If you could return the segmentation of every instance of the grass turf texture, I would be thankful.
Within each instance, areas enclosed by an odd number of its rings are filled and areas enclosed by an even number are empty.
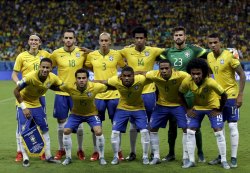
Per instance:
[[[118,165],[111,165],[110,163],[113,157],[113,154],[110,141],[111,129],[111,124],[107,117],[103,125],[103,131],[105,138],[105,158],[108,163],[106,166],[100,166],[98,162],[93,162],[89,161],[91,155],[93,151],[92,140],[92,135],[88,125],[84,122],[84,142],[83,146],[86,157],[86,160],[82,161],[78,160],[76,155],[77,147],[76,135],[72,134],[73,147],[72,152],[72,159],[73,163],[67,166],[52,164],[42,161],[37,158],[30,158],[30,167],[24,168],[21,163],[17,163],[14,161],[16,153],[16,147],[15,132],[17,123],[16,120],[15,101],[13,91],[15,84],[10,81],[0,81],[0,109],[1,113],[0,118],[1,131],[0,150],[0,173],[32,173],[36,172],[43,173],[50,173],[58,172],[63,173],[72,172],[76,173],[81,172],[94,173],[101,172],[103,173],[108,172],[112,173],[116,172],[123,173],[130,173],[134,172],[139,173],[165,172],[174,173],[186,172],[191,173],[233,172],[242,173],[246,173],[250,172],[250,167],[249,163],[250,159],[250,149],[249,147],[250,139],[249,135],[250,109],[248,109],[250,100],[250,83],[246,84],[244,95],[244,102],[240,112],[241,112],[241,119],[238,124],[239,128],[240,138],[238,154],[238,168],[229,170],[225,170],[218,165],[214,166],[209,165],[206,163],[196,163],[196,167],[188,169],[181,169],[182,153],[182,146],[181,142],[182,136],[182,130],[178,129],[178,135],[176,143],[176,160],[169,163],[162,163],[158,165],[143,165],[141,160],[142,154],[140,139],[140,135],[138,135],[137,142],[137,159],[131,162],[123,161]],[[209,161],[215,158],[218,154],[217,149],[216,140],[207,118],[205,118],[202,124],[203,148],[206,160]],[[52,154],[55,154],[58,147],[57,140],[57,124],[52,115],[53,110],[54,94],[51,90],[46,94],[47,108],[47,115],[50,132]],[[160,153],[162,159],[168,152],[167,133],[167,129],[159,129],[160,143]],[[126,134],[122,134],[122,150],[125,158],[130,152],[129,136],[128,129]],[[226,123],[227,155],[228,162],[230,160],[230,145],[228,125]]]

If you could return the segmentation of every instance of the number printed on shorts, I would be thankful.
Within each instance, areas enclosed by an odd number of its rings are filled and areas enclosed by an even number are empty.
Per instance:
[[[100,119],[99,116],[95,116],[96,121],[98,121],[99,123]]]

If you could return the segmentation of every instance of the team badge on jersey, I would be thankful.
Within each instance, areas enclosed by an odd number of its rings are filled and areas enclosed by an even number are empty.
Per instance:
[[[46,85],[46,88],[50,88],[51,84],[49,81]]]
[[[204,88],[203,91],[203,92],[207,93],[208,92],[208,88]]]
[[[176,80],[172,80],[172,84],[176,84],[178,82]]]
[[[224,59],[221,59],[220,62],[220,64],[224,64]]]
[[[144,56],[149,56],[151,54],[147,51],[146,50],[144,54],[146,55]]]
[[[109,61],[113,61],[114,60],[113,56],[110,56],[109,59]]]
[[[137,85],[135,85],[134,88],[136,90],[138,90],[139,86]]]
[[[186,51],[184,54],[186,58],[190,58],[191,55],[189,51]]]
[[[90,97],[92,96],[92,93],[91,92],[87,92],[87,96]]]
[[[80,53],[78,51],[76,54],[77,59],[78,58],[80,58]]]

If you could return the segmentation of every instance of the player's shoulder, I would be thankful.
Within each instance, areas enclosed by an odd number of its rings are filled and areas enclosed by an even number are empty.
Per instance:
[[[25,81],[34,79],[38,78],[38,71],[33,71],[29,72],[24,78],[27,80]]]
[[[95,50],[91,52],[87,55],[90,56],[96,55],[94,56],[99,55],[100,55],[99,50]]]
[[[22,53],[18,54],[17,58],[22,58],[28,55],[30,55],[28,51],[23,51],[25,52],[20,52]]]
[[[52,52],[53,56],[55,54],[61,53],[65,53],[65,51],[63,47],[59,47],[61,48],[56,49]]]

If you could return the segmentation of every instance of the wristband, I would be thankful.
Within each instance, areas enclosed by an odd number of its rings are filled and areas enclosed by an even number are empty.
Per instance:
[[[20,106],[22,110],[26,109],[26,107],[23,101],[21,104],[20,102]]]

